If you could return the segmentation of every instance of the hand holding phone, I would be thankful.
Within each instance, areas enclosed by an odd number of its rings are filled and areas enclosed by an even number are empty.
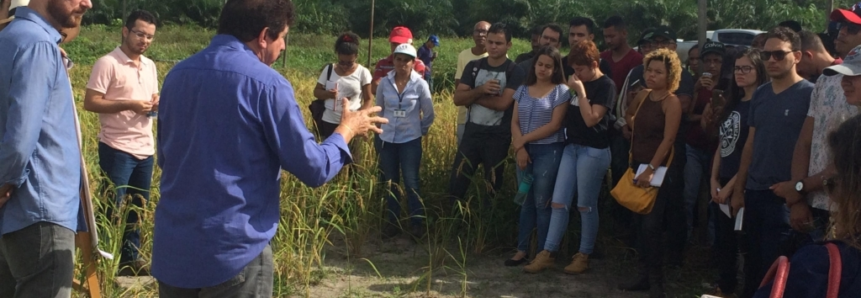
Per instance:
[[[723,95],[725,91],[718,89],[714,89],[712,92],[711,106],[713,111],[716,115],[720,113],[724,108],[726,105],[726,100]]]

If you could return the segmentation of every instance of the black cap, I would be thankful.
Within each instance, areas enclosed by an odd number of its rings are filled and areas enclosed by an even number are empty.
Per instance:
[[[701,57],[705,55],[710,53],[717,54],[724,56],[726,52],[725,45],[722,43],[714,41],[707,41],[703,46],[700,53]]]
[[[675,31],[671,28],[667,26],[660,26],[655,28],[653,32],[649,35],[645,36],[646,41],[647,40],[652,40],[657,37],[663,37],[667,39],[672,41],[676,41],[676,35]]]
[[[644,43],[648,41],[648,36],[652,36],[650,35],[654,32],[655,28],[648,28],[644,30],[643,30],[641,34],[640,38],[637,43],[639,45]]]

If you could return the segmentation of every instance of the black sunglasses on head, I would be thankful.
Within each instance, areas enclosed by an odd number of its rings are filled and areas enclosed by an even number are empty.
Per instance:
[[[762,51],[760,52],[761,58],[763,61],[767,61],[771,59],[770,58],[774,57],[776,61],[780,61],[784,60],[787,55],[788,54],[793,52],[789,51],[783,51],[779,50],[777,51]]]

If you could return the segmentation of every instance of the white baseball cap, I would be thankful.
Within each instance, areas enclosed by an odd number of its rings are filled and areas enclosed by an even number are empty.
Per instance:
[[[827,76],[831,76],[839,74],[846,76],[857,76],[861,75],[861,46],[857,46],[846,55],[843,60],[842,64],[832,66],[828,67],[823,70],[823,74]]]
[[[402,54],[410,56],[413,58],[417,58],[417,52],[415,48],[410,44],[404,43],[406,44],[401,44],[397,46],[394,52],[394,54]]]
[[[11,0],[11,2],[9,8],[10,14],[7,19],[0,20],[0,24],[5,24],[10,22],[15,19],[14,18],[14,14],[11,13],[12,10],[18,7],[26,6],[28,5],[30,0]]]

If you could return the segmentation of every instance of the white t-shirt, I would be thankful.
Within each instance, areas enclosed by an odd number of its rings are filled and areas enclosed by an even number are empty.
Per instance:
[[[351,111],[357,111],[362,105],[362,86],[370,85],[372,77],[370,71],[362,65],[358,65],[357,69],[347,76],[339,76],[333,68],[331,75],[327,81],[327,76],[330,65],[324,68],[318,80],[319,84],[323,85],[326,90],[334,89],[336,82],[339,96],[340,98],[349,98],[349,107]],[[325,105],[326,109],[322,117],[324,121],[335,124],[339,124],[341,117],[341,109],[340,101],[337,105],[334,99],[325,99]]]

